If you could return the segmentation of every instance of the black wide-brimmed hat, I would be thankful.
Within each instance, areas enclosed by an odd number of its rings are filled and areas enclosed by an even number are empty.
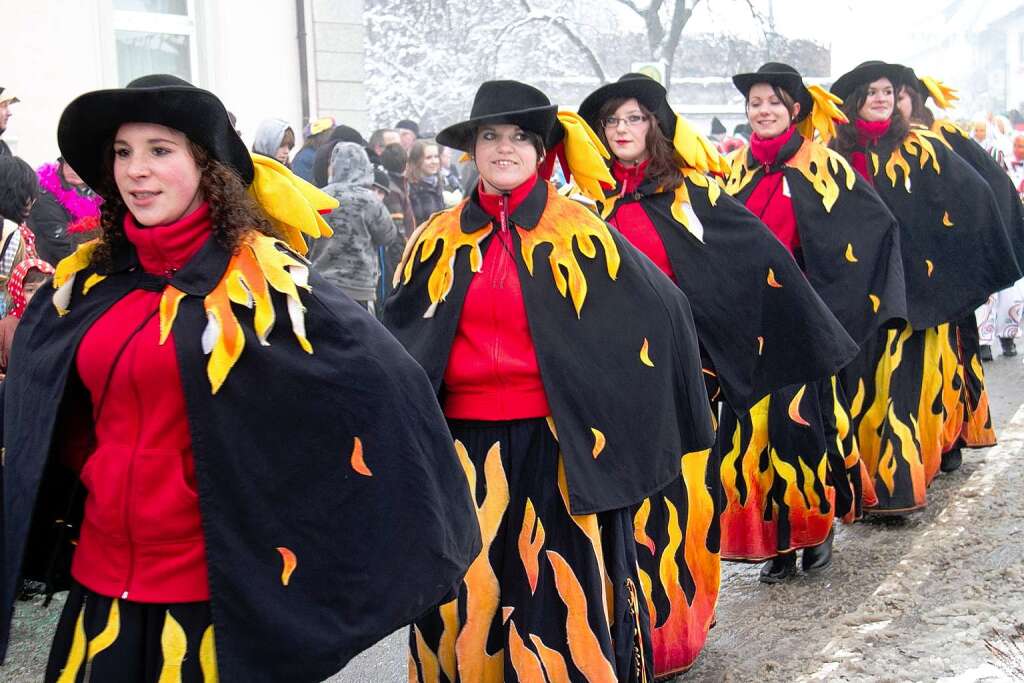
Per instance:
[[[646,109],[654,114],[664,135],[670,139],[675,135],[676,115],[667,102],[667,92],[665,87],[647,75],[636,73],[626,73],[616,81],[602,86],[591,93],[584,99],[579,108],[579,114],[596,132],[602,124],[597,120],[603,105],[611,99],[635,99]]]
[[[545,94],[532,86],[512,80],[495,80],[482,83],[475,96],[469,119],[450,126],[438,133],[436,140],[440,145],[468,152],[473,152],[476,129],[485,124],[515,124],[524,130],[538,134],[549,149],[559,142],[563,133],[562,127],[557,124],[557,105],[553,105]]]
[[[862,63],[836,80],[831,87],[831,92],[844,100],[846,100],[858,86],[872,82],[884,77],[889,79],[895,88],[901,82],[904,75],[904,67],[896,64],[892,64],[877,60],[870,60]]]
[[[769,62],[762,65],[756,72],[736,74],[732,78],[735,87],[743,94],[744,98],[748,98],[750,89],[758,83],[765,83],[780,88],[788,93],[800,104],[800,111],[796,119],[797,123],[810,115],[814,104],[813,98],[805,85],[798,70],[788,64],[776,62]]]
[[[122,124],[135,122],[159,124],[181,131],[193,142],[204,148],[212,157],[234,169],[247,186],[253,181],[254,167],[248,150],[230,122],[225,106],[215,95],[175,76],[156,74],[135,79],[124,88],[93,91],[79,96],[66,107],[60,119],[57,132],[58,144],[63,157],[91,188],[101,192],[105,149]]]

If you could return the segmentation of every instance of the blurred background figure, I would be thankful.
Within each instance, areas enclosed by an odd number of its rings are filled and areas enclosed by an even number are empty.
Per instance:
[[[394,128],[397,130],[400,136],[400,143],[407,153],[411,151],[412,146],[419,136],[420,129],[418,124],[414,121],[407,119],[403,119],[396,124]]]
[[[377,165],[381,165],[381,155],[385,147],[390,144],[396,143],[400,143],[400,135],[397,130],[383,128],[375,130],[371,135],[367,147],[367,152],[372,164]]]
[[[6,285],[13,270],[20,262],[26,259],[37,258],[34,234],[24,223],[39,195],[39,186],[35,171],[21,158],[13,156],[0,156],[0,216],[3,220],[2,241],[0,247],[0,316],[6,315],[11,306],[11,300],[6,290]]]
[[[453,163],[453,154],[461,154],[461,152],[442,146],[439,148],[440,172],[442,191],[445,207],[452,207],[463,199],[462,182],[457,165]]]
[[[445,208],[440,176],[440,165],[439,146],[432,140],[416,140],[410,152],[406,173],[408,180],[408,193],[416,224],[419,225],[433,214]]]
[[[8,122],[12,114],[10,110],[10,106],[20,101],[19,99],[8,92],[2,87],[0,87],[0,137],[6,130]],[[6,142],[0,139],[0,156],[11,156],[11,151]]]
[[[252,151],[259,154],[275,159],[290,168],[289,158],[296,141],[294,132],[287,121],[277,118],[262,120],[256,131]]]
[[[36,249],[40,258],[48,263],[55,264],[72,253],[83,240],[68,230],[69,226],[85,219],[98,218],[102,199],[92,191],[71,167],[61,157],[56,162],[42,165],[36,170],[40,193],[27,218],[26,224],[35,236]]]
[[[321,146],[326,143],[335,126],[334,117],[320,117],[306,125],[304,132],[303,146],[292,161],[292,169],[295,174],[309,182],[313,182],[313,166],[316,153]]]
[[[4,379],[8,370],[10,352],[16,329],[29,302],[37,291],[55,271],[51,264],[41,259],[25,259],[13,269],[7,284],[7,294],[12,304],[7,314],[0,322],[0,380]]]
[[[330,162],[330,183],[322,189],[339,201],[339,207],[325,217],[335,233],[330,238],[314,240],[307,256],[322,276],[342,289],[347,295],[372,313],[376,313],[377,290],[381,274],[379,247],[389,245],[398,237],[398,231],[374,186],[375,180],[374,172],[363,145],[350,142],[338,142],[333,149]]]
[[[365,148],[367,143],[360,133],[352,127],[342,124],[334,127],[328,136],[327,141],[318,148],[313,163],[313,178],[312,182],[316,187],[323,188],[330,182],[329,170],[330,162],[334,148],[339,142],[347,142],[357,144]]]

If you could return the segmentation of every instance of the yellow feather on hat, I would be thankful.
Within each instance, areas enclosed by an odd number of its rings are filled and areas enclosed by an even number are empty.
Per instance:
[[[313,238],[329,237],[334,233],[320,213],[331,211],[339,206],[338,201],[293,173],[278,161],[262,155],[252,154],[255,173],[249,192],[271,220],[272,224],[280,231],[289,247],[302,255],[308,251],[303,235],[307,235]]]
[[[802,136],[808,139],[813,139],[815,131],[819,134],[822,143],[826,144],[836,136],[837,131],[836,124],[845,124],[849,123],[848,119],[839,107],[844,103],[842,99],[818,85],[812,85],[807,87],[813,101],[811,113],[798,126],[798,130]]]
[[[938,107],[944,109],[949,109],[954,101],[959,100],[958,91],[939,80],[933,77],[928,76],[924,76],[919,79],[925,86]]]
[[[566,160],[573,180],[582,194],[594,201],[603,200],[605,195],[601,183],[614,187],[615,182],[609,171],[606,160],[610,159],[610,154],[598,137],[581,116],[571,111],[559,111],[557,117],[564,130],[563,142]]]
[[[727,172],[727,164],[716,148],[683,117],[677,114],[676,119],[676,127],[673,139],[673,146],[686,164],[702,174],[723,174]]]

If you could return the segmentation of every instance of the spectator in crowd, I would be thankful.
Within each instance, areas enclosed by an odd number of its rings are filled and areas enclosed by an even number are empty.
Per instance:
[[[453,164],[452,155],[453,152],[451,148],[441,146],[439,149],[441,183],[445,206],[450,208],[463,199],[462,184],[457,165]]]
[[[384,301],[392,290],[392,280],[394,272],[402,257],[406,240],[405,214],[401,190],[394,185],[388,172],[382,165],[375,165],[373,189],[384,204],[395,227],[396,233],[396,239],[385,247],[380,247],[380,258],[382,275],[379,282],[378,291],[378,301]]]
[[[292,161],[292,169],[295,174],[309,182],[313,182],[313,166],[316,153],[319,148],[328,141],[329,137],[335,126],[335,121],[333,117],[322,117],[310,122],[305,128],[303,146]]]
[[[5,315],[10,306],[10,299],[6,293],[6,283],[14,267],[27,258],[36,258],[35,239],[31,230],[24,223],[39,195],[39,186],[35,171],[21,158],[14,156],[0,156],[0,216],[3,220],[2,242],[0,242],[0,291],[3,295],[0,299],[0,316]]]
[[[386,146],[393,143],[400,143],[400,136],[397,130],[390,129],[377,129],[372,133],[367,146],[367,152],[372,164],[376,165],[380,165],[380,158],[383,151]]]
[[[313,164],[313,183],[316,187],[323,188],[329,183],[329,165],[334,146],[339,142],[350,142],[366,147],[367,143],[360,133],[352,127],[345,125],[337,125],[330,134],[326,143],[318,149]]]
[[[408,154],[411,150],[413,145],[419,136],[419,125],[414,121],[407,119],[403,119],[396,124],[394,128],[397,130],[400,136],[400,143]]]
[[[339,201],[339,206],[325,217],[334,232],[333,236],[313,241],[308,257],[320,274],[369,311],[374,314],[378,283],[381,276],[380,260],[377,247],[388,245],[396,239],[398,232],[384,204],[373,190],[374,172],[364,147],[357,143],[339,142],[334,146],[330,163],[330,183],[323,190]]]
[[[7,293],[13,304],[7,316],[0,320],[0,381],[4,378],[8,370],[8,361],[15,331],[26,308],[35,293],[54,272],[54,268],[43,259],[27,259],[15,266],[7,283]]]
[[[73,252],[80,240],[67,230],[70,225],[87,218],[98,217],[101,200],[61,157],[56,162],[45,164],[36,170],[41,191],[37,201],[33,206],[26,222],[35,237],[37,251],[40,258],[54,265]]]
[[[407,170],[409,197],[416,223],[420,224],[433,214],[445,208],[445,204],[441,186],[439,150],[437,143],[433,141],[417,140],[410,151]]]
[[[290,168],[289,158],[296,141],[294,132],[287,121],[276,118],[263,120],[256,131],[252,151],[267,157],[273,158]]]
[[[0,137],[6,130],[8,121],[12,115],[10,110],[10,106],[20,101],[19,99],[9,93],[5,93],[3,87],[0,87]],[[5,141],[0,140],[0,156],[11,156],[11,152]]]
[[[408,187],[408,182],[405,175],[408,162],[408,157],[403,147],[398,143],[392,143],[386,146],[381,156],[381,164],[387,172],[391,183],[392,190],[386,203],[393,216],[401,212],[401,222],[404,227],[403,236],[407,239],[411,236],[417,224],[409,198]]]

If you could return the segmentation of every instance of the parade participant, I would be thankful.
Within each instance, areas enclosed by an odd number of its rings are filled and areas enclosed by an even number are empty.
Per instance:
[[[54,163],[45,164],[36,170],[41,192],[28,217],[26,223],[36,236],[36,247],[40,257],[48,262],[55,263],[72,253],[77,245],[74,234],[68,232],[68,227],[79,221],[99,215],[100,199],[61,157]]]
[[[7,283],[8,293],[13,302],[12,310],[0,322],[0,380],[2,380],[8,371],[10,354],[15,332],[28,303],[50,275],[54,273],[53,266],[41,259],[31,258],[22,261],[15,267]]]
[[[289,123],[282,119],[274,118],[262,121],[256,131],[252,151],[258,154],[272,158],[290,168],[289,158],[296,141],[295,134]]]
[[[559,195],[546,179],[556,159],[565,159],[578,185],[592,198],[602,194],[600,181],[611,183],[601,152],[607,154],[588,126],[574,114],[558,110],[539,89],[514,81],[490,81],[479,86],[469,119],[442,130],[437,142],[474,156],[482,180],[460,205],[436,214],[413,235],[383,320],[424,367],[438,391],[477,503],[484,548],[467,575],[458,596],[418,621],[410,634],[410,681],[464,681],[541,680],[544,668],[557,680],[649,681],[653,677],[650,630],[643,574],[638,573],[633,507],[681,476],[681,454],[709,448],[714,436],[687,299],[650,261],[583,205]],[[710,518],[711,496],[701,488],[697,505]]]
[[[714,401],[721,385],[724,403],[736,411],[746,411],[767,393],[794,383],[827,378],[857,351],[855,346],[815,294],[788,253],[757,218],[726,194],[704,171],[724,169],[724,162],[707,142],[669,108],[664,87],[644,75],[628,74],[586,96],[579,113],[593,125],[612,152],[611,173],[618,183],[599,204],[610,223],[674,280],[691,302],[699,339],[709,361],[705,369]],[[637,539],[641,569],[651,576],[656,674],[661,676],[687,669],[699,653],[713,620],[718,590],[720,524],[705,525],[717,511],[686,503],[707,487],[716,501],[722,498],[720,453],[731,446],[728,437],[711,453],[685,455],[683,480],[651,497],[638,511],[635,523],[645,534]],[[663,561],[687,565],[694,576],[715,576],[715,581],[683,585],[679,576],[666,577],[658,570]],[[701,542],[680,547],[669,544],[673,535],[700,538]],[[802,410],[816,406],[817,395],[811,395]],[[816,456],[825,457],[824,439]],[[682,509],[678,516],[669,513],[670,508]],[[671,599],[685,593],[685,602]]]
[[[926,488],[938,470],[948,441],[944,434],[946,408],[959,400],[953,368],[959,362],[950,342],[949,323],[967,316],[993,293],[1020,277],[994,197],[982,178],[929,131],[911,127],[894,105],[903,67],[876,61],[863,63],[837,80],[831,91],[844,101],[843,110],[851,123],[840,127],[832,146],[863,176],[868,179],[899,222],[909,325],[876,337],[841,375],[844,387],[852,403],[853,418],[862,458],[872,476],[878,501],[872,512],[903,515],[926,505]]]
[[[70,590],[51,649],[46,680],[318,681],[338,671],[352,656],[416,617],[452,591],[480,547],[471,502],[439,408],[425,374],[376,321],[307,266],[304,240],[331,234],[319,214],[337,204],[275,161],[247,153],[218,98],[171,75],[139,77],[125,88],[85,93],[67,106],[59,122],[58,142],[65,159],[104,197],[101,239],[82,246],[56,268],[53,293],[35,296],[20,324],[4,389],[2,641],[6,649],[19,576],[45,576],[53,584],[70,574]]]
[[[945,431],[952,448],[944,454],[942,469],[948,472],[957,469],[961,460],[958,451],[961,447],[976,448],[993,446],[996,442],[989,406],[989,399],[981,360],[992,360],[991,349],[997,318],[1001,320],[1000,334],[1016,335],[1019,328],[1021,298],[1017,284],[989,296],[988,302],[950,328],[958,359],[957,379],[963,388],[959,393],[962,406],[949,410],[950,420]],[[929,96],[940,109],[948,109],[958,98],[956,91],[933,77],[919,78],[912,68],[904,68],[896,104],[904,118],[913,124],[924,126],[942,138],[950,148],[984,178],[995,197],[1005,229],[1019,264],[1024,263],[1024,207],[1013,182],[998,162],[951,120],[936,117],[924,103]],[[1012,336],[1002,343],[1004,350],[1015,352]]]
[[[734,155],[726,189],[757,215],[794,257],[807,278],[856,342],[863,344],[885,329],[905,324],[906,300],[896,220],[864,179],[859,177],[844,159],[824,145],[834,134],[836,123],[847,122],[834,101],[820,86],[806,87],[799,72],[787,64],[769,62],[753,73],[736,74],[732,80],[745,99],[747,116],[753,131],[750,144]],[[723,557],[741,559],[775,558],[764,566],[762,581],[777,581],[795,574],[796,550],[803,547],[801,566],[806,572],[830,564],[834,517],[850,521],[859,516],[859,495],[853,506],[833,503],[837,482],[848,482],[860,494],[861,467],[849,421],[848,398],[834,380],[791,387],[774,393],[746,416],[723,416],[723,428],[741,452],[723,468],[727,500],[723,521]],[[778,503],[771,482],[812,473],[826,449],[829,455],[823,495],[806,487]],[[802,410],[798,419],[788,410],[805,391],[821,395],[820,410]],[[869,488],[866,496],[870,505],[875,495]]]

